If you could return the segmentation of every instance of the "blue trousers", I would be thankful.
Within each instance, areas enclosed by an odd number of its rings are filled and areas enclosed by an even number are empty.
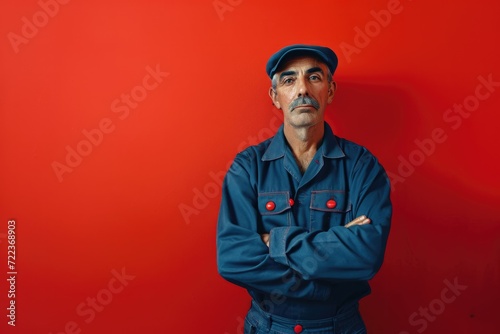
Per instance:
[[[314,320],[309,320],[291,319],[271,314],[264,311],[256,303],[252,301],[252,305],[246,317],[244,327],[244,334],[297,334],[301,333],[306,334],[312,333],[317,334],[367,334],[366,328],[359,312],[357,304],[342,313],[330,318]]]

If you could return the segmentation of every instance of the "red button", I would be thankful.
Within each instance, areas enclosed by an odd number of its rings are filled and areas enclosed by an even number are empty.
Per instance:
[[[336,207],[337,203],[332,199],[331,199],[327,201],[326,206],[330,209],[332,209]]]
[[[301,333],[303,331],[303,327],[299,324],[297,324],[294,328],[294,332],[297,333]]]
[[[294,201],[291,197],[289,200],[290,207],[291,206],[295,205],[294,204]]]
[[[270,201],[266,203],[266,209],[269,211],[273,211],[275,208],[275,203],[271,201]]]

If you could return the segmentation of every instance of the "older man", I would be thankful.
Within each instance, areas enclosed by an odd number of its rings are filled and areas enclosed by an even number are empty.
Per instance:
[[[266,68],[272,84],[268,93],[274,105],[283,112],[284,122],[274,137],[247,149],[237,155],[225,178],[217,231],[217,256],[219,273],[227,280],[247,289],[252,298],[252,304],[245,320],[245,333],[366,333],[365,326],[358,310],[358,301],[371,292],[368,282],[376,273],[382,264],[391,222],[390,183],[383,168],[367,149],[335,135],[324,119],[325,109],[332,101],[337,86],[332,77],[338,62],[336,54],[327,47],[307,45],[291,45],[280,50],[269,59]]]

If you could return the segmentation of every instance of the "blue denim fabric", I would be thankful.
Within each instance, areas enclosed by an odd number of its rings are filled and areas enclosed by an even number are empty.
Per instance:
[[[252,306],[245,319],[244,328],[244,334],[259,334],[270,333],[274,334],[281,333],[298,333],[294,330],[298,324],[301,328],[300,334],[306,334],[310,333],[319,334],[363,334],[367,333],[365,326],[358,309],[358,304],[351,305],[345,312],[334,317],[315,320],[311,320],[289,319],[267,313],[260,309],[256,303],[252,303]]]
[[[252,297],[265,311],[275,315],[299,319],[315,319],[331,317],[341,312],[346,305],[352,305],[371,292],[368,282],[379,269],[383,261],[390,225],[392,211],[389,180],[384,170],[375,157],[365,148],[334,135],[329,125],[325,123],[325,134],[321,145],[305,173],[300,172],[284,136],[282,126],[274,137],[259,144],[248,148],[237,155],[224,180],[217,232],[217,257],[219,273],[227,280],[247,289]],[[343,225],[364,214],[372,220],[371,224],[347,228]],[[270,233],[270,244],[269,249],[261,240],[261,233]]]

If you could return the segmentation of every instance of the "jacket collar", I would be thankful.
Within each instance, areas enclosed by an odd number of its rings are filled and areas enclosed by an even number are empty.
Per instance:
[[[320,148],[322,155],[326,158],[341,158],[346,156],[340,147],[336,138],[330,126],[329,126],[325,120],[324,125],[325,129],[324,133],[323,142]],[[268,161],[278,159],[284,157],[286,151],[286,147],[287,143],[284,134],[283,123],[276,134],[271,141],[262,158],[263,161]]]

